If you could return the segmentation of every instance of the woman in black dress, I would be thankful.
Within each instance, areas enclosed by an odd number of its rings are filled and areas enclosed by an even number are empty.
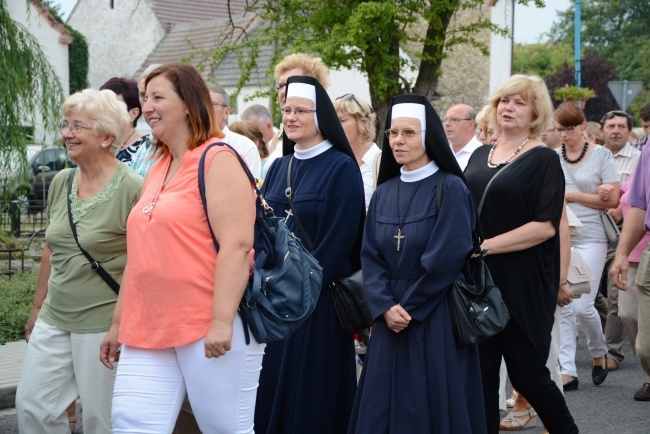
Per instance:
[[[481,246],[486,252],[486,262],[510,312],[511,320],[503,332],[479,345],[488,433],[499,433],[498,391],[499,385],[499,368],[503,355],[512,385],[530,401],[550,433],[577,433],[578,429],[559,390],[545,365],[548,357],[560,279],[559,225],[563,210],[564,179],[557,154],[545,146],[536,137],[551,124],[553,112],[547,87],[538,76],[515,75],[505,82],[490,99],[493,120],[500,130],[500,138],[490,147],[479,148],[473,154],[464,173],[477,206],[490,182],[480,217],[485,240]],[[532,409],[528,418],[533,418],[537,415]]]

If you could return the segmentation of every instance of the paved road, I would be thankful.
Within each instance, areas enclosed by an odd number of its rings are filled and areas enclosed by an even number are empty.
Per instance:
[[[598,388],[591,383],[591,359],[587,350],[585,336],[581,335],[578,344],[577,363],[580,386],[577,391],[567,392],[566,397],[569,407],[582,434],[650,434],[650,402],[638,402],[633,399],[634,392],[640,388],[646,378],[637,358],[631,355],[629,345],[624,348],[627,358],[620,366],[619,370],[609,373],[607,380]],[[18,432],[17,428],[15,410],[0,411],[0,434],[14,434]],[[525,430],[527,434],[541,433],[541,422],[537,422],[539,426]],[[78,423],[75,433],[83,433],[81,423]]]

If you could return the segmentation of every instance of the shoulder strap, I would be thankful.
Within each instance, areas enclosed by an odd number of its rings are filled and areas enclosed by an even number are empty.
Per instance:
[[[198,186],[209,229],[217,252],[219,251],[219,246],[210,223],[208,212],[205,185],[205,161],[209,150],[215,146],[224,146],[232,150],[242,166],[249,180],[253,185],[258,198],[263,199],[261,192],[257,186],[256,181],[250,170],[237,151],[233,147],[226,143],[222,142],[214,142],[207,147],[200,158],[198,169]]]
[[[512,162],[504,167],[493,176],[488,183],[485,188],[480,202],[477,211],[479,215],[480,216],[486,197],[487,192],[490,186],[494,180],[496,178],[510,167],[515,162]]]
[[[581,192],[585,193],[585,192],[580,185],[576,180],[573,175],[572,172],[566,163],[563,158],[560,158],[561,165],[565,168],[566,173],[567,173],[574,184]]]
[[[287,188],[285,191],[285,196],[287,197],[290,207],[292,215],[301,233],[303,238],[307,244],[310,250],[313,250],[313,243],[308,235],[299,218],[296,212],[293,201],[292,176],[292,164],[294,160],[293,155],[289,163],[287,175]]]
[[[79,242],[75,224],[73,220],[71,209],[71,201],[70,196],[71,196],[74,177],[77,168],[73,168],[70,172],[68,179],[67,200],[67,207],[70,226],[76,243],[83,254],[91,265],[91,269],[99,274],[100,276],[113,291],[118,295],[120,286],[108,273],[87,251],[83,249]]]

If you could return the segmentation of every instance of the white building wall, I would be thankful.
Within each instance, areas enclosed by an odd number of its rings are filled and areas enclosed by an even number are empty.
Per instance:
[[[109,0],[79,0],[67,21],[70,25],[86,37],[89,47],[89,66],[88,81],[90,86],[97,88],[110,78],[116,76],[123,76],[132,78],[140,66],[165,35],[165,30],[145,0],[116,0],[111,10]],[[133,35],[126,37],[117,37],[117,35]]]
[[[32,4],[25,1],[12,0],[5,2],[9,14],[13,20],[27,28],[39,43],[43,52],[50,63],[59,79],[65,96],[69,95],[69,75],[68,44],[60,41],[61,33],[50,25],[40,14],[39,12]],[[35,126],[35,136],[37,140],[44,140],[44,132],[41,113],[37,117],[37,123]],[[25,124],[28,123],[26,119]]]

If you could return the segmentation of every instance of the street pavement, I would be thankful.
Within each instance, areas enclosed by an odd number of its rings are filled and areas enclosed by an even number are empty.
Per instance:
[[[633,395],[647,379],[636,357],[632,355],[629,344],[624,347],[625,358],[617,371],[610,372],[605,382],[600,386],[594,386],[591,380],[591,358],[586,347],[586,338],[581,334],[578,344],[576,361],[580,383],[579,390],[565,393],[567,402],[581,433],[586,434],[650,434],[650,402],[638,402],[633,399]],[[0,346],[0,403],[11,399],[11,387],[14,392],[20,370],[15,367],[20,364],[25,345],[23,341]],[[15,409],[0,410],[0,434],[18,434]],[[543,427],[540,420],[535,427],[524,431],[529,434],[540,433]],[[74,433],[83,433],[81,416]],[[407,434],[421,434],[419,433],[403,433]]]

